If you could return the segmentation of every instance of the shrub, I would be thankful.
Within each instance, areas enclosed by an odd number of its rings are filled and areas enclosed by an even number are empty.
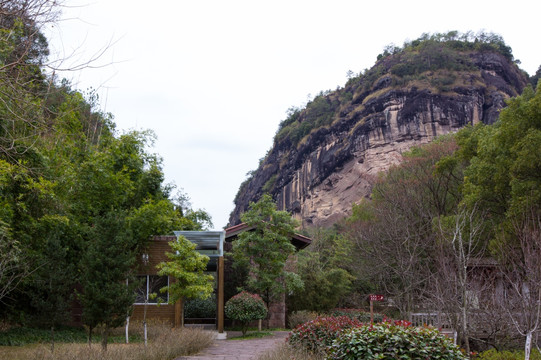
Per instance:
[[[289,326],[291,329],[295,328],[300,325],[310,321],[313,320],[319,316],[316,312],[304,310],[300,310],[302,311],[298,311],[291,313],[288,317],[288,322]]]
[[[216,317],[216,298],[214,294],[212,296],[206,299],[189,299],[184,306],[185,318],[212,318]]]
[[[313,320],[298,326],[290,332],[287,342],[293,346],[303,348],[309,351],[316,353],[324,352],[327,347],[331,345],[333,341],[341,331],[355,327],[362,326],[361,322],[355,319],[352,319],[346,316],[342,316],[340,317],[318,317]]]
[[[225,305],[225,313],[228,318],[240,322],[243,336],[246,334],[248,323],[254,320],[263,319],[267,316],[267,309],[262,299],[258,295],[249,293],[244,291],[232,297]]]
[[[411,327],[409,322],[401,321],[391,322],[387,321],[382,323],[371,325],[365,325],[340,333],[334,342],[327,350],[329,359],[345,359],[430,359],[453,360],[463,360],[468,359],[450,339],[440,334],[437,329],[430,327]]]
[[[490,350],[482,352],[476,359],[481,360],[524,360],[524,351],[498,351],[494,349],[490,349]],[[541,360],[541,352],[534,350],[532,350],[530,356],[530,360]]]

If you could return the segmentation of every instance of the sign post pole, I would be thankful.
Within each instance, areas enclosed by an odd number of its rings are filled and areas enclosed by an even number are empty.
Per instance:
[[[373,300],[371,295],[370,300],[370,320],[372,326],[373,323]]]
[[[372,325],[373,323],[373,302],[376,301],[382,301],[384,300],[384,296],[383,295],[379,295],[371,294],[370,296],[369,294],[370,306],[370,321]]]

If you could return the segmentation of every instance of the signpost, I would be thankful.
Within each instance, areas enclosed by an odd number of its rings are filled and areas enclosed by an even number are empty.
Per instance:
[[[371,294],[370,296],[369,294],[370,306],[370,316],[371,324],[373,324],[373,302],[376,301],[382,301],[384,300],[384,296],[382,295]]]

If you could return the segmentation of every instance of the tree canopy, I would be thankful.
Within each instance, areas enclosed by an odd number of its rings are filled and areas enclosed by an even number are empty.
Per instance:
[[[294,233],[296,223],[289,213],[282,211],[278,211],[270,195],[266,194],[256,203],[251,203],[249,210],[242,215],[242,221],[250,227],[252,231],[243,232],[233,244],[233,251],[234,267],[248,267],[250,274],[247,279],[246,286],[249,290],[258,294],[268,303],[277,296],[289,290],[293,291],[302,287],[302,281],[296,273],[287,270],[286,263],[290,255],[295,252],[295,248],[291,241],[291,237]]]

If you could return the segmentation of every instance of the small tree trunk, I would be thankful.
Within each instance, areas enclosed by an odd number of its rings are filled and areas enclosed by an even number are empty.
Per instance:
[[[147,333],[147,325],[146,321],[147,320],[143,321],[144,333],[144,345],[146,349],[147,346],[147,338],[148,340]]]
[[[148,298],[145,299],[144,308],[143,322],[144,332],[144,343],[145,349],[147,346],[147,324],[146,320],[147,314]]]
[[[105,327],[102,334],[102,351],[107,351],[108,337],[109,332],[109,328],[110,327],[106,326]]]
[[[184,315],[184,298],[181,298],[180,301],[181,305],[180,314],[181,325],[180,323],[181,328],[184,328],[185,323],[184,320],[185,320]]]
[[[89,348],[91,347],[92,339],[92,334],[93,328],[91,327],[89,327],[88,342]]]
[[[51,328],[51,353],[54,353],[55,341],[55,336],[54,325],[52,325]]]
[[[529,360],[530,358],[531,348],[532,336],[532,332],[531,330],[527,332],[526,336],[525,349],[524,358],[525,360]]]
[[[129,342],[129,322],[130,318],[131,317],[127,316],[126,321],[125,332],[125,336],[126,344],[130,343]]]

